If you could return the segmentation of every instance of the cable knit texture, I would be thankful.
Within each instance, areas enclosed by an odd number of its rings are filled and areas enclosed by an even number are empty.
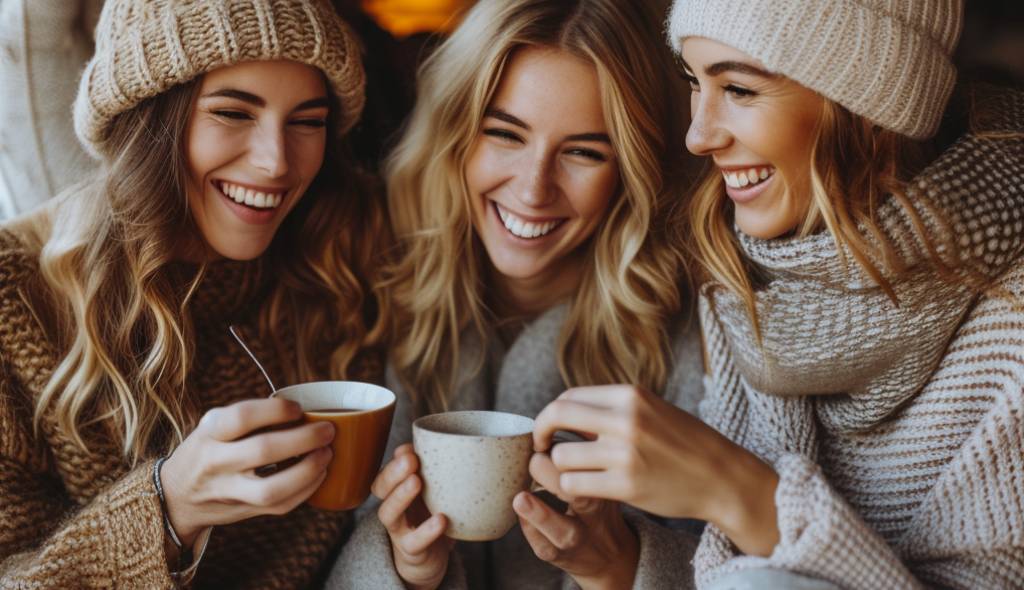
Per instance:
[[[163,517],[152,480],[153,459],[133,467],[102,432],[85,429],[91,452],[80,451],[52,420],[44,418],[39,434],[35,435],[31,420],[34,403],[58,362],[40,305],[29,305],[39,271],[36,256],[9,230],[0,227],[0,589],[133,588],[150,589],[174,587],[165,561]],[[292,589],[309,586],[323,561],[339,545],[347,517],[302,506],[286,516],[256,518],[232,525],[215,527],[193,583],[196,588]],[[257,338],[256,320],[260,289],[250,288],[248,263],[216,262],[200,286],[190,307],[196,330],[197,345],[190,378],[190,390],[203,410],[267,394],[267,383],[227,332],[231,323],[241,326],[249,345],[264,362],[275,382],[282,381],[281,359],[275,358],[273,345]],[[382,382],[382,362],[368,354],[357,363],[354,378]],[[154,443],[151,458],[161,454],[168,441]]]
[[[528,325],[507,350],[496,334],[484,341],[467,332],[462,341],[458,392],[451,404],[450,410],[497,410],[529,416],[535,416],[566,389],[556,363],[558,338],[568,309],[566,305],[552,308]],[[549,590],[578,588],[569,575],[537,558],[517,525],[504,538],[488,543],[457,542],[441,589],[446,590],[478,589],[495,590],[514,589]],[[328,589],[405,590],[393,564],[391,543],[375,512],[380,502],[372,500],[358,510],[356,531],[345,547],[327,583]],[[665,528],[636,511],[626,511],[626,521],[639,536],[641,552],[634,589],[677,589],[692,588],[693,572],[689,560],[697,541],[691,533]],[[703,393],[699,332],[693,320],[675,334],[673,344],[673,370],[666,388],[669,401],[693,413]],[[390,458],[397,446],[411,441],[414,415],[409,399],[396,375],[389,369],[387,380],[399,399],[386,458]],[[681,551],[686,559],[677,558]]]
[[[794,571],[856,589],[937,586],[955,588],[1012,588],[1024,586],[1024,348],[1024,195],[1018,180],[1024,176],[1024,92],[1003,92],[982,102],[999,116],[985,116],[985,132],[963,136],[911,184],[908,196],[921,213],[928,233],[942,232],[936,211],[948,221],[959,241],[961,257],[990,278],[992,287],[980,295],[941,280],[921,262],[923,247],[903,210],[892,199],[879,210],[883,232],[891,238],[912,270],[893,285],[901,303],[896,307],[852,261],[845,267],[829,235],[766,241],[740,235],[741,248],[770,276],[767,285],[755,294],[764,335],[763,347],[756,346],[749,319],[738,297],[720,290],[704,290],[701,317],[712,369],[701,413],[711,425],[775,465],[781,479],[776,495],[781,541],[769,558],[740,556],[717,528],[708,527],[694,560],[700,585],[723,574],[750,567],[773,567]]]
[[[149,98],[216,68],[248,61],[286,59],[306,64],[322,70],[341,104],[338,113],[339,133],[345,133],[359,119],[364,103],[365,76],[356,37],[326,0],[108,0],[104,5],[96,32],[96,49],[83,74],[74,108],[75,131],[86,149],[97,158],[103,155],[107,129],[115,117]]]
[[[680,52],[683,39],[690,36],[705,37],[734,47],[761,61],[771,71],[780,73],[884,127],[915,138],[930,137],[936,130],[957,77],[951,58],[962,27],[963,0],[721,0],[676,0],[669,18],[669,42]]]

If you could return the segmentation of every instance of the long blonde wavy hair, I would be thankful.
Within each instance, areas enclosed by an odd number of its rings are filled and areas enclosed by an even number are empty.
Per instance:
[[[81,447],[88,450],[84,429],[98,427],[120,444],[129,459],[138,461],[156,440],[162,444],[170,433],[179,443],[199,419],[199,404],[186,389],[196,343],[188,309],[191,294],[203,278],[205,264],[183,285],[168,270],[184,236],[198,236],[186,199],[185,131],[201,80],[177,86],[117,117],[110,127],[110,154],[95,177],[63,193],[51,209],[49,227],[39,233],[42,304],[36,316],[50,316],[54,340],[63,357],[35,405],[35,425],[47,414]],[[282,224],[269,248],[256,264],[259,272],[272,272],[276,280],[259,313],[260,336],[274,342],[294,342],[294,353],[278,350],[282,359],[295,359],[295,366],[282,362],[289,381],[344,377],[357,353],[375,338],[372,316],[377,302],[370,294],[369,273],[388,233],[381,208],[368,183],[329,140],[324,163],[308,192]],[[328,129],[333,129],[333,113],[328,116]]]
[[[907,183],[931,161],[951,133],[975,128],[974,121],[948,121],[940,136],[927,141],[917,141],[878,126],[832,101],[823,98],[809,162],[810,198],[806,213],[794,235],[802,237],[824,230],[829,231],[842,257],[848,254],[896,305],[900,304],[891,282],[909,269],[881,228],[876,217],[880,205],[888,198],[896,199],[909,218],[923,244],[927,263],[944,280],[963,284],[977,291],[984,289],[988,280],[982,273],[965,263],[952,230],[943,216],[931,203],[919,199],[913,202],[907,195]],[[689,203],[687,218],[676,225],[687,228],[680,239],[686,242],[697,260],[697,280],[714,288],[724,288],[740,296],[751,318],[756,334],[761,337],[755,302],[755,291],[761,279],[757,270],[743,254],[734,231],[733,208],[725,193],[724,181],[719,170],[707,161],[706,170]],[[965,111],[970,118],[977,113],[973,96],[961,96],[953,109]],[[945,227],[942,232],[928,232],[921,212]]]
[[[668,373],[666,321],[680,310],[681,257],[665,243],[665,210],[677,198],[677,180],[666,173],[681,169],[669,160],[682,152],[673,144],[683,137],[681,121],[676,121],[679,85],[670,82],[671,58],[661,43],[659,31],[642,3],[613,0],[483,0],[467,13],[464,23],[423,64],[419,73],[419,99],[404,135],[386,165],[389,209],[402,254],[389,272],[386,290],[393,302],[391,362],[421,411],[444,409],[455,389],[461,337],[468,328],[483,337],[495,321],[486,287],[487,256],[474,232],[464,166],[510,54],[520,46],[540,46],[561,49],[595,64],[609,133],[620,167],[620,186],[606,217],[586,244],[586,266],[558,344],[558,365],[567,384],[632,383],[660,391]]]

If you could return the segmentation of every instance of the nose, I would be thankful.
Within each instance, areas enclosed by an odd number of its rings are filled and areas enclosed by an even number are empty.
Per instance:
[[[516,197],[522,203],[532,208],[542,208],[553,200],[555,193],[554,181],[553,177],[555,165],[553,161],[555,157],[544,149],[539,149],[525,157],[518,179],[516,190]]]
[[[279,178],[285,175],[288,171],[287,147],[284,130],[276,126],[259,126],[253,134],[250,146],[250,161],[253,166],[268,175],[269,178]]]
[[[691,98],[691,110],[692,120],[686,135],[686,145],[688,150],[695,155],[704,156],[710,155],[719,150],[726,148],[729,144],[731,137],[728,131],[723,125],[723,118],[719,102],[713,97],[706,98],[703,93],[695,93]]]

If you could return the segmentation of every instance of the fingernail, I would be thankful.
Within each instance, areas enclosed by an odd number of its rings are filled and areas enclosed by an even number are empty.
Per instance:
[[[520,492],[514,499],[514,508],[516,508],[520,511],[529,511],[531,508],[531,502],[528,494],[524,492]]]

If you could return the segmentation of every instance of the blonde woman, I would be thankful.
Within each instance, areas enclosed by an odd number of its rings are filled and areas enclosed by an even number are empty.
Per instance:
[[[357,121],[363,104],[363,75],[355,39],[326,2],[317,0],[185,1],[109,0],[97,28],[97,50],[84,73],[75,108],[75,128],[85,148],[101,160],[100,171],[39,210],[0,229],[0,586],[43,588],[170,588],[190,581],[197,587],[292,588],[309,585],[330,549],[340,541],[345,517],[300,506],[323,479],[333,429],[293,423],[302,415],[293,403],[266,399],[269,386],[227,330],[236,325],[279,385],[308,380],[339,378],[374,379],[382,366],[369,349],[367,273],[382,220],[371,195],[360,190],[360,178],[339,153],[335,141]],[[295,464],[268,474],[255,469],[294,457]]]
[[[633,386],[571,390],[539,416],[534,437],[542,450],[558,428],[597,433],[599,442],[557,446],[551,453],[563,488],[573,494],[620,500],[666,517],[696,517],[710,521],[694,560],[699,587],[778,587],[779,571],[805,575],[845,588],[1012,588],[1024,582],[1024,515],[1020,474],[1024,452],[1024,194],[1017,180],[1024,174],[1024,94],[964,88],[964,102],[946,109],[956,76],[950,60],[960,28],[961,2],[844,2],[790,1],[676,0],[669,32],[693,91],[687,147],[708,160],[708,175],[694,197],[688,222],[703,272],[701,316],[710,369],[701,414],[706,424]],[[643,462],[622,465],[618,456],[643,456]]]
[[[669,386],[673,402],[692,409],[701,393],[699,345],[694,323],[686,321],[679,259],[664,234],[665,207],[678,201],[677,182],[666,174],[676,163],[661,160],[679,139],[667,53],[653,42],[657,29],[640,4],[609,0],[483,0],[421,69],[419,102],[388,169],[390,214],[404,252],[386,287],[395,307],[389,381],[401,400],[391,442],[394,458],[380,472],[373,489],[382,502],[364,517],[330,578],[329,587],[409,588],[558,588],[571,581],[584,587],[679,586],[692,576],[685,562],[662,568],[666,551],[688,544],[688,538],[636,517],[625,519],[619,504],[569,498],[569,510],[554,510],[533,494],[523,493],[513,502],[522,526],[496,542],[454,544],[444,536],[446,516],[425,514],[417,458],[409,444],[412,420],[421,414],[446,410],[493,409],[533,416],[567,386],[629,381],[659,391]],[[536,460],[532,475],[550,490],[559,491],[549,463]]]

